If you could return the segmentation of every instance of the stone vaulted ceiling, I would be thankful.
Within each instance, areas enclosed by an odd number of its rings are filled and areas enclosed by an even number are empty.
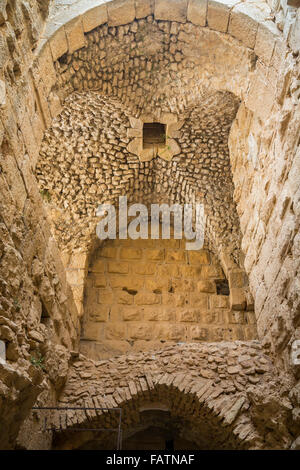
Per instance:
[[[239,100],[229,89],[241,88],[243,80],[236,72],[237,68],[247,70],[251,69],[254,58],[252,53],[236,45],[229,52],[220,33],[209,32],[210,38],[199,27],[164,21],[155,21],[151,16],[128,25],[108,28],[105,24],[87,35],[88,45],[73,54],[65,55],[56,63],[61,89],[68,95],[63,109],[44,136],[36,171],[41,190],[50,212],[57,238],[63,250],[88,246],[94,237],[96,222],[95,211],[99,203],[116,201],[117,196],[126,194],[131,202],[184,203],[204,202],[207,217],[206,243],[216,252],[225,247],[240,264],[240,234],[238,218],[233,200],[233,187],[227,142],[231,125],[239,105]],[[169,163],[158,157],[149,162],[140,162],[137,156],[128,151],[130,122],[131,117],[152,116],[153,121],[159,122],[162,113],[172,113],[183,123],[176,140],[181,150]],[[210,63],[211,48],[214,48],[215,64]],[[229,77],[224,81],[224,69]]]

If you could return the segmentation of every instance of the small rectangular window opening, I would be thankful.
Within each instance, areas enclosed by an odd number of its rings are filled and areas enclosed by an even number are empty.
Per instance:
[[[165,124],[157,123],[144,123],[143,128],[143,148],[152,148],[154,144],[155,145],[161,147],[165,146],[166,142],[166,126]]]
[[[230,293],[228,281],[225,279],[223,280],[215,280],[216,287],[217,293],[217,295],[225,295],[229,296]]]

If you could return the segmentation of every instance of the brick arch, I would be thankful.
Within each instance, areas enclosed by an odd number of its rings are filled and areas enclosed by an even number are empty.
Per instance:
[[[69,377],[60,399],[59,406],[83,406],[90,407],[123,408],[123,430],[131,433],[140,422],[139,412],[146,408],[162,408],[170,411],[171,416],[180,419],[186,428],[190,430],[190,440],[194,442],[201,448],[282,448],[289,445],[290,437],[286,427],[286,413],[284,405],[270,384],[278,384],[277,374],[269,358],[263,354],[259,341],[240,342],[231,342],[176,345],[144,353],[131,354],[97,362],[79,356],[71,367]],[[62,431],[56,434],[53,445],[59,448],[78,448],[93,440],[93,434],[86,432],[74,433],[71,428],[88,427],[93,423],[105,427],[114,427],[117,422],[112,413],[98,412],[92,410],[87,412],[69,411],[67,422]],[[265,420],[261,414],[261,410],[253,397],[259,393],[264,395]],[[273,433],[269,433],[269,403],[272,404]],[[205,441],[205,432],[209,432],[212,442]],[[103,434],[103,446],[106,438]]]

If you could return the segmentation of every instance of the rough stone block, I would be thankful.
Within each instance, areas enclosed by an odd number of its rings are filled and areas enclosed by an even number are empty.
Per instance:
[[[224,279],[224,275],[222,270],[220,266],[214,265],[205,265],[207,266],[202,266],[201,271],[201,277],[202,279],[213,278],[220,279]]]
[[[114,273],[127,274],[129,269],[128,263],[124,262],[120,262],[110,261],[108,264],[108,269],[109,273]]]
[[[74,252],[70,257],[67,265],[68,269],[84,269],[85,267],[87,257],[87,253],[85,252]]]
[[[82,18],[80,17],[72,20],[64,26],[67,38],[68,45],[68,49],[69,53],[72,53],[79,49],[80,49],[86,45],[86,42],[84,34],[82,22]]]
[[[180,263],[185,261],[185,251],[181,250],[168,250],[166,254],[166,262],[168,263],[175,262]]]
[[[201,251],[189,251],[188,254],[189,262],[190,264],[205,265],[210,264],[210,257],[208,252],[204,250],[199,250]]]
[[[54,61],[55,61],[62,56],[68,51],[68,45],[66,33],[66,32],[63,26],[61,28],[55,31],[51,37],[49,42],[52,55]]]
[[[108,258],[117,258],[118,250],[118,248],[114,247],[104,246],[101,251],[101,256]]]
[[[98,295],[98,302],[101,304],[111,304],[113,301],[113,292],[107,289],[100,289]]]
[[[274,104],[275,93],[275,89],[270,83],[266,83],[257,73],[252,78],[249,88],[248,94],[245,101],[247,108],[256,113],[256,116],[263,120],[268,119],[272,108]],[[250,270],[248,266],[247,271]]]
[[[134,0],[116,0],[116,1],[108,3],[107,7],[108,9],[108,26],[115,26],[124,25],[132,22],[135,18],[136,13],[135,10],[135,4]]]
[[[85,273],[85,271],[84,270],[76,269],[68,269],[66,272],[66,274],[67,280],[69,284],[77,285],[82,284],[84,283]]]
[[[157,321],[161,319],[161,310],[160,308],[156,308],[154,309],[151,307],[145,307],[143,310],[143,312],[144,320],[149,321]]]
[[[142,138],[142,129],[140,129],[128,128],[127,131],[127,136],[130,138],[134,137],[138,138]]]
[[[150,15],[154,12],[152,8],[152,0],[135,0],[136,17],[137,19],[144,18]]]
[[[174,324],[169,326],[167,334],[167,339],[174,341],[178,341],[182,339],[184,340],[186,337],[186,328],[182,325]]]
[[[159,293],[163,291],[164,290],[168,289],[169,285],[170,282],[168,278],[156,278],[152,279],[146,279],[145,282],[145,288],[155,293]]]
[[[45,122],[46,127],[50,127],[52,123],[52,119],[53,120],[51,116],[47,99],[49,92],[43,82],[39,75],[36,74],[36,69],[34,69],[34,80],[36,88],[40,103],[42,115]]]
[[[194,325],[196,326],[191,326],[189,330],[191,338],[191,339],[198,340],[206,340],[208,337],[208,330],[205,328],[198,326],[200,325]]]
[[[279,36],[279,31],[276,26],[272,21],[265,21],[264,23],[260,23],[258,29],[256,37],[256,41],[254,50],[257,55],[264,63],[264,64],[269,65],[270,63],[276,41]]]
[[[223,324],[227,322],[228,322],[227,319],[228,315],[225,315],[229,313],[223,310],[218,309],[214,311],[209,311],[206,313],[205,314],[205,323],[210,324]]]
[[[152,263],[138,263],[133,266],[133,268],[135,273],[141,275],[151,275],[155,274],[156,268],[156,264]]]
[[[182,23],[186,22],[187,10],[188,0],[172,0],[172,4],[171,6],[169,0],[155,0],[155,6],[154,11],[155,19],[162,20],[176,21]]]
[[[211,295],[210,298],[210,302],[211,308],[228,308],[229,304],[229,298],[228,296],[220,295]]]
[[[137,291],[141,289],[144,285],[144,281],[143,277],[139,276],[129,275],[110,275],[109,280],[110,284],[112,288],[124,288],[127,290],[133,291]]]
[[[126,324],[122,322],[116,323],[118,322],[114,323],[108,323],[106,327],[105,334],[106,339],[123,339],[123,341],[126,337]]]
[[[83,339],[92,341],[96,341],[101,339],[103,332],[103,328],[104,324],[99,325],[97,322],[90,322],[85,325],[83,332]]]
[[[258,27],[258,23],[261,18],[261,12],[254,6],[243,3],[235,6],[230,14],[230,18],[229,22],[228,33],[243,43],[245,46],[253,49],[255,45],[257,31]]]
[[[247,282],[247,278],[245,273],[241,270],[239,271],[232,271],[228,273],[228,277],[229,287],[231,288],[235,287],[237,288],[241,288],[245,286]]]
[[[127,248],[123,248],[121,249],[120,258],[123,259],[140,259],[142,256],[142,250],[140,249]]]
[[[158,265],[157,270],[157,275],[159,278],[168,277],[177,278],[181,277],[181,266],[174,264],[170,265]]]
[[[207,25],[206,24],[207,10],[207,0],[190,0],[188,5],[187,16],[187,20],[191,22],[196,25],[203,26]]]
[[[100,288],[106,287],[107,283],[107,281],[106,276],[102,275],[100,275],[96,277],[94,281],[94,286],[97,287],[102,287]]]
[[[206,281],[202,280],[204,281],[199,281],[197,284],[197,289],[199,292],[208,293],[216,293],[216,284],[212,281]]]
[[[125,291],[119,291],[117,295],[117,302],[120,304],[128,305],[133,304],[133,302],[134,296]]]
[[[128,327],[128,337],[132,339],[144,339],[148,340],[152,338],[152,326],[147,324],[143,324],[139,323],[140,324],[130,324]]]
[[[231,311],[228,316],[229,316],[229,321],[230,323],[239,324],[243,324],[245,323],[246,313],[245,311],[241,311],[233,310],[235,311]]]
[[[175,306],[178,307],[182,307],[186,306],[189,302],[189,292],[184,292],[186,293],[181,293],[174,296],[175,295],[173,295],[175,302]]]
[[[93,309],[91,310],[90,315],[91,321],[98,322],[105,322],[108,320],[109,306],[103,305],[95,305]]]
[[[246,299],[245,294],[243,289],[239,288],[232,288],[230,291],[230,308],[234,310],[245,310],[246,308]]]
[[[240,1],[238,0],[208,0],[207,19],[208,26],[212,29],[218,31],[223,32],[227,32],[229,20],[230,9]]]
[[[123,311],[128,307],[124,306],[118,305],[113,305],[111,306],[110,307],[110,320],[113,324],[113,322],[118,322],[123,321]],[[128,308],[132,309],[132,305]]]
[[[175,292],[182,291],[187,292],[185,291],[190,291],[194,290],[195,286],[194,281],[190,279],[173,279],[172,282],[172,287],[174,291]]]
[[[33,66],[33,70],[35,75],[35,80],[37,77],[37,81],[46,78],[46,80],[42,80],[47,98],[51,88],[56,84],[56,73],[53,65],[53,61],[51,51],[49,44],[46,44],[42,49],[38,57],[37,62],[35,62]]]
[[[139,306],[139,308],[136,308],[132,306],[128,307],[130,308],[125,308],[122,310],[123,320],[126,321],[138,321],[142,320],[142,310]]]
[[[163,292],[162,295],[162,301],[163,305],[170,305],[175,307],[175,298],[174,294],[170,294],[169,292]]]
[[[191,305],[199,308],[200,309],[204,310],[204,311],[208,309],[208,295],[203,293],[191,293],[191,297],[190,295],[191,301]]]
[[[180,271],[181,277],[186,278],[196,278],[200,276],[202,268],[199,266],[200,267],[192,266],[180,266]]]
[[[179,312],[178,319],[178,321],[183,322],[199,322],[200,317],[200,313],[198,309],[187,309],[189,310],[184,310]]]
[[[159,304],[160,302],[160,295],[154,293],[150,293],[144,292],[146,293],[139,293],[136,295],[134,300],[137,305],[146,305]]]
[[[93,264],[91,268],[91,271],[95,273],[104,273],[105,268],[106,264],[105,261],[97,259]]]
[[[82,17],[83,28],[84,32],[88,32],[103,24],[107,23],[108,20],[107,5],[100,5],[84,13]]]
[[[165,321],[172,322],[176,320],[176,313],[175,309],[171,308],[162,308],[162,309],[159,313],[158,320],[161,321]]]

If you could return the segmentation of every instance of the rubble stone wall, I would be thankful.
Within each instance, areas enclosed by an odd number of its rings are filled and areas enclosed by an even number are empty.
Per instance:
[[[35,71],[42,70],[46,60],[49,92],[44,112],[49,117],[58,114],[66,97],[74,90],[87,90],[95,87],[110,95],[116,96],[139,115],[142,111],[144,103],[155,108],[159,102],[166,102],[164,94],[147,87],[147,73],[141,80],[136,73],[135,62],[141,71],[151,55],[160,58],[159,51],[162,43],[169,50],[174,49],[201,65],[197,70],[197,87],[189,85],[193,92],[185,94],[185,101],[194,99],[194,89],[199,94],[208,88],[229,90],[243,101],[230,140],[231,161],[235,191],[234,196],[242,226],[242,252],[246,254],[245,267],[250,277],[250,288],[257,304],[258,330],[260,338],[267,336],[266,344],[274,351],[286,352],[273,357],[290,367],[290,345],[297,336],[299,295],[296,278],[298,273],[297,238],[297,193],[299,186],[296,169],[298,159],[296,155],[299,107],[298,101],[299,89],[297,78],[299,66],[299,9],[289,6],[291,22],[285,12],[283,23],[289,26],[284,30],[273,14],[282,9],[283,3],[269,6],[266,2],[194,1],[173,1],[171,11],[166,0],[153,2],[124,2],[85,6],[77,1],[69,11],[68,21],[62,30],[63,17],[56,16],[56,23],[50,23],[45,33]],[[128,60],[127,69],[119,70],[118,54],[121,37],[125,48],[139,32],[140,27],[152,28],[160,24],[158,35],[155,40],[146,42],[147,48],[137,48],[138,41],[134,41],[132,54],[139,56]],[[272,204],[267,198],[273,185],[277,200],[294,201],[291,213],[285,210],[278,212],[291,220],[283,224],[282,235],[269,231],[263,218],[269,217]],[[178,102],[170,103],[167,110],[181,110],[182,102],[180,94],[174,89],[171,96],[178,97]],[[286,200],[282,181],[285,177],[293,180]],[[209,49],[212,44],[214,48],[214,63],[210,63],[210,55],[200,54]],[[267,247],[264,257],[259,254],[263,238]],[[111,47],[105,50],[106,36],[111,34]],[[97,53],[98,63],[93,60],[93,51],[99,48],[104,54]],[[295,246],[287,257],[286,241]],[[261,169],[252,170],[251,165],[266,169],[266,177],[262,176]],[[44,88],[41,72],[38,86],[42,94]],[[181,64],[171,60],[178,74]],[[283,255],[289,268],[281,267]],[[198,37],[197,43],[189,44],[193,37]],[[283,218],[279,217],[276,227],[281,226]],[[170,33],[170,43],[164,38]],[[271,271],[268,281],[263,279]],[[294,169],[288,177],[292,164]],[[48,65],[53,58],[53,67]],[[166,66],[162,55],[162,65]]]

